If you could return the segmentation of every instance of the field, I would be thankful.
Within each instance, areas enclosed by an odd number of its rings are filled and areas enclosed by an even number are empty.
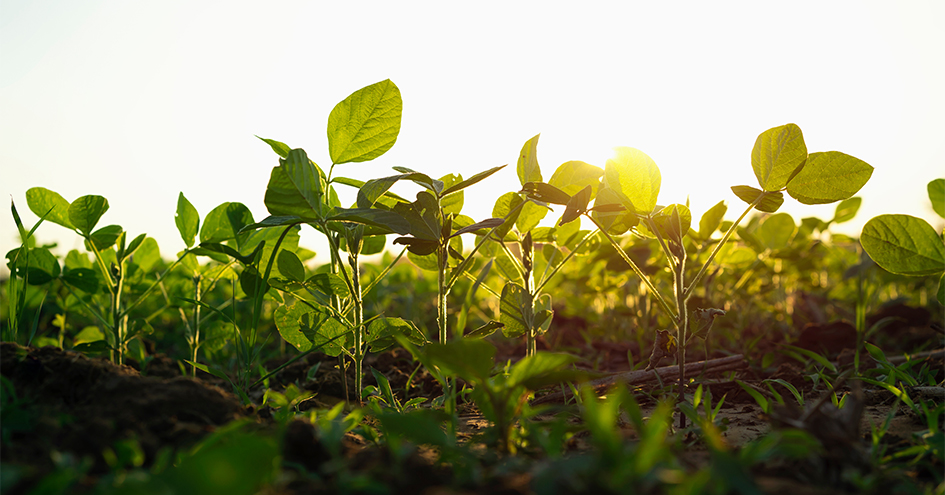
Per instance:
[[[11,275],[2,288],[2,437],[0,489],[5,493],[515,493],[945,493],[945,348],[945,249],[941,229],[906,215],[882,215],[869,220],[857,239],[831,229],[855,217],[873,167],[843,152],[808,152],[799,126],[788,124],[761,132],[751,153],[757,184],[731,187],[744,204],[719,203],[696,217],[687,204],[658,204],[662,176],[654,161],[641,150],[621,147],[603,169],[577,160],[559,165],[548,178],[538,161],[538,135],[525,142],[516,169],[522,189],[497,196],[491,218],[474,219],[462,214],[465,192],[482,189],[500,166],[466,178],[451,173],[438,178],[401,167],[391,176],[363,181],[335,175],[336,166],[375,159],[395,145],[403,102],[390,80],[362,88],[337,105],[328,118],[330,166],[326,171],[300,149],[262,137],[279,159],[264,193],[270,216],[257,221],[241,203],[224,203],[201,216],[181,192],[175,220],[187,250],[167,259],[154,239],[99,224],[109,201],[93,194],[70,201],[41,186],[26,191],[27,207],[43,220],[27,227],[11,205],[23,246],[6,254]],[[85,248],[57,257],[36,232],[40,224],[66,227],[84,240]],[[837,206],[833,218],[794,218],[778,210],[785,200]],[[316,230],[328,241],[330,262],[318,264],[298,240],[302,228]],[[928,183],[929,201],[945,218],[945,178]],[[390,190],[398,182],[416,185],[416,199],[405,199]],[[344,208],[335,188],[357,189],[356,203]]]

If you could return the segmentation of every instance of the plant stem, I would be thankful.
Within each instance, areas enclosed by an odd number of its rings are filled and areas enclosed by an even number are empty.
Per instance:
[[[364,343],[364,339],[365,329],[363,325],[363,303],[361,293],[360,279],[358,265],[358,246],[351,246],[349,243],[349,264],[352,270],[351,280],[352,282],[352,296],[354,303],[353,307],[354,341],[355,353],[354,357],[355,365],[355,388],[357,395],[359,404],[361,404],[362,378],[363,373],[362,368],[363,359],[365,354]]]
[[[193,321],[193,336],[191,344],[192,348],[192,360],[195,364],[197,361],[197,355],[199,344],[200,314],[200,304],[196,304],[194,308]],[[194,299],[199,302],[201,299],[201,276],[197,274],[193,276],[194,290]],[[192,369],[192,376],[196,377],[196,365]]]
[[[642,271],[623,250],[618,243],[591,215],[585,214],[605,236],[618,253],[644,283],[649,291],[657,301],[668,316],[675,321],[677,317],[676,313],[672,310],[666,301],[649,279]]]
[[[731,236],[736,230],[741,221],[746,217],[748,213],[766,197],[767,193],[760,195],[754,200],[734,223],[728,229],[718,243],[695,277],[691,280],[689,285],[685,290],[684,295],[687,300],[691,296],[694,289],[706,274],[708,267]]]
[[[446,282],[446,273],[448,262],[447,246],[439,246],[437,252],[438,272],[437,270],[438,280],[437,313],[437,319],[439,335],[439,344],[446,344],[448,339],[447,300],[448,290]]]

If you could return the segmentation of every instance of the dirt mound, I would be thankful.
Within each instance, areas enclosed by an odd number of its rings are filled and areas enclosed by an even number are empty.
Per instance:
[[[17,400],[8,395],[4,400],[4,443],[0,458],[5,465],[28,466],[26,476],[34,479],[53,469],[52,453],[72,453],[78,458],[87,456],[93,460],[91,473],[107,472],[109,466],[102,452],[113,448],[117,442],[132,439],[140,445],[146,467],[153,461],[159,449],[166,446],[178,448],[193,444],[216,426],[223,425],[247,413],[236,397],[225,391],[192,378],[182,377],[167,379],[144,376],[129,366],[119,366],[101,359],[91,359],[81,354],[52,347],[28,348],[3,342],[0,346],[0,372],[13,388]]]

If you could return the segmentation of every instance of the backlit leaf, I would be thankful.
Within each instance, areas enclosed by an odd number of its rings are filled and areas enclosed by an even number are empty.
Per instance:
[[[748,204],[754,203],[759,196],[763,196],[760,202],[755,205],[755,209],[763,212],[772,213],[776,212],[784,202],[783,195],[781,192],[767,192],[748,186],[731,186],[733,193]]]
[[[646,215],[653,211],[656,206],[661,184],[661,176],[659,168],[649,156],[637,149],[626,147],[618,147],[614,158],[607,160],[605,168],[604,185],[618,196],[624,206],[641,215]]]
[[[703,214],[700,220],[698,234],[701,239],[707,240],[711,238],[712,234],[718,230],[724,216],[727,211],[727,207],[724,201],[721,201],[715,205]]]
[[[580,161],[568,161],[558,167],[547,183],[558,188],[566,194],[573,195],[587,186],[591,186],[592,190],[591,194],[592,198],[596,193],[600,183],[600,179],[604,174],[604,170],[599,167]]]
[[[500,322],[504,324],[503,333],[506,337],[513,338],[519,337],[525,334],[528,330],[523,311],[524,307],[528,304],[528,295],[523,287],[515,283],[510,282],[506,284],[502,291],[500,301]]]
[[[304,266],[297,256],[291,251],[282,249],[277,256],[277,265],[280,273],[287,279],[297,282],[303,282],[305,279],[305,271]]]
[[[537,158],[537,147],[540,134],[531,138],[523,145],[517,164],[517,174],[522,185],[528,182],[542,182],[542,177]]]
[[[199,230],[199,215],[196,209],[184,195],[181,191],[178,198],[177,209],[175,216],[175,223],[183,241],[188,248],[193,247],[195,238]]]
[[[858,197],[854,197],[844,200],[839,203],[835,210],[834,218],[832,220],[833,223],[842,223],[853,219],[857,213],[862,203],[862,198]]]
[[[945,244],[933,227],[924,220],[908,215],[887,215],[873,217],[864,226],[860,237],[860,241],[864,249],[879,266],[892,273],[910,276],[921,276],[938,274],[945,271]]]
[[[400,90],[391,80],[387,79],[356,91],[334,107],[329,116],[328,127],[329,154],[334,164],[368,161],[382,155],[394,145],[400,130],[403,105]]]
[[[768,250],[777,250],[787,248],[790,241],[798,229],[792,217],[786,213],[779,213],[767,217],[760,223],[756,236]]]
[[[70,229],[75,228],[69,218],[69,211],[70,203],[57,193],[42,187],[34,187],[27,190],[26,195],[27,203],[30,210],[39,217],[47,220]]]
[[[778,191],[784,188],[792,178],[804,164],[807,159],[807,148],[800,128],[794,124],[788,124],[767,130],[758,136],[753,148],[751,158],[752,167],[762,189],[766,191]]]
[[[806,164],[787,185],[787,193],[803,204],[825,204],[849,198],[856,194],[869,179],[873,171],[873,167],[859,159],[836,151],[812,153],[808,156]]]

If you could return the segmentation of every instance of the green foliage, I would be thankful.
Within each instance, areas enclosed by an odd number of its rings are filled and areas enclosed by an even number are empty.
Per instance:
[[[939,274],[945,271],[945,246],[940,235],[925,221],[908,215],[880,215],[870,220],[864,225],[860,240],[865,250],[878,265],[893,273],[911,276],[919,276]]]

